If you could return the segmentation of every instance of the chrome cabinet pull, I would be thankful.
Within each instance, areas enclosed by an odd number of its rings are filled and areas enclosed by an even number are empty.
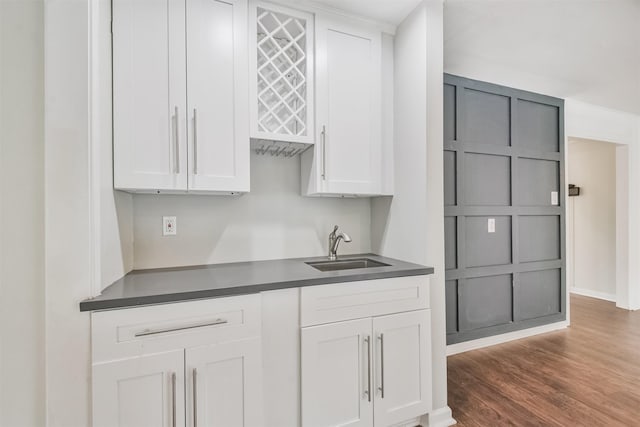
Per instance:
[[[370,403],[372,398],[371,393],[371,383],[372,379],[371,364],[371,343],[370,336],[367,336],[364,340],[367,346],[367,387],[366,394],[368,398],[368,400]]]
[[[380,349],[381,371],[381,376],[380,387],[378,387],[378,389],[381,393],[381,398],[384,398],[384,335],[381,333],[378,338],[380,342]]]
[[[174,156],[174,174],[180,174],[179,149],[179,111],[178,106],[175,106],[175,132],[174,151],[175,149]]]
[[[325,180],[326,178],[326,129],[325,125],[323,125],[321,134],[322,142],[322,179]]]
[[[176,374],[175,372],[171,374],[172,399],[172,427],[176,427]]]
[[[194,108],[193,115],[194,137],[194,152],[193,157],[194,159],[193,174],[196,175],[198,174],[198,139],[197,114],[197,110],[198,109]]]
[[[197,413],[197,369],[193,367],[192,373],[192,377],[193,397],[193,418],[194,422],[193,423],[194,427],[197,427],[198,422]]]
[[[209,326],[219,325],[228,323],[229,322],[225,319],[220,318],[210,322],[194,324],[182,326],[173,327],[156,329],[146,329],[140,332],[135,333],[133,337],[141,337],[145,336],[158,334],[191,329]]]

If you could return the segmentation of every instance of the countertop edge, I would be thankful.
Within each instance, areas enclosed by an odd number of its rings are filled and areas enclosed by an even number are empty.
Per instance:
[[[183,302],[200,299],[244,295],[290,288],[332,284],[400,277],[427,275],[434,274],[434,267],[421,267],[401,270],[377,272],[361,272],[352,276],[341,276],[319,277],[307,279],[255,284],[224,288],[184,292],[168,293],[163,294],[102,300],[85,300],[80,303],[80,312],[86,312],[104,310],[133,308],[148,305]]]

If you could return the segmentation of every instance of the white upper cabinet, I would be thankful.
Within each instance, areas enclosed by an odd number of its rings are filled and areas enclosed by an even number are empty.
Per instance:
[[[114,185],[117,189],[146,192],[200,192],[223,193],[245,192],[249,190],[249,158],[246,0],[136,0],[113,0],[114,99]]]
[[[381,108],[382,86],[382,32],[374,27],[333,16],[318,14],[316,18],[316,128],[317,142],[313,150],[309,150],[303,154],[303,193],[307,195],[383,195],[382,138],[382,112]]]
[[[185,15],[184,0],[113,0],[113,62],[114,188],[129,190],[145,189],[154,190],[187,190],[187,156],[185,50]]]
[[[251,3],[249,15],[250,19],[249,28],[251,40],[250,57],[250,78],[251,138],[302,143],[314,143],[314,32],[313,15],[303,12],[269,3],[256,1]]]
[[[189,124],[189,173],[188,186],[190,191],[230,191],[245,192],[249,190],[249,167],[248,92],[246,0],[187,0],[187,97]]]

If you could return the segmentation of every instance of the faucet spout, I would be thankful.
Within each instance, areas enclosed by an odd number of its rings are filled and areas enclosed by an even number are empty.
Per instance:
[[[337,233],[338,229],[337,224],[332,231],[329,236],[329,251],[328,258],[331,260],[337,260],[337,251],[340,241],[343,240],[348,243],[352,241],[349,235],[343,232]]]

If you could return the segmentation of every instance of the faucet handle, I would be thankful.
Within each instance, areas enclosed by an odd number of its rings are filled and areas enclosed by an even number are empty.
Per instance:
[[[338,225],[335,225],[332,233],[336,233],[339,227]]]

